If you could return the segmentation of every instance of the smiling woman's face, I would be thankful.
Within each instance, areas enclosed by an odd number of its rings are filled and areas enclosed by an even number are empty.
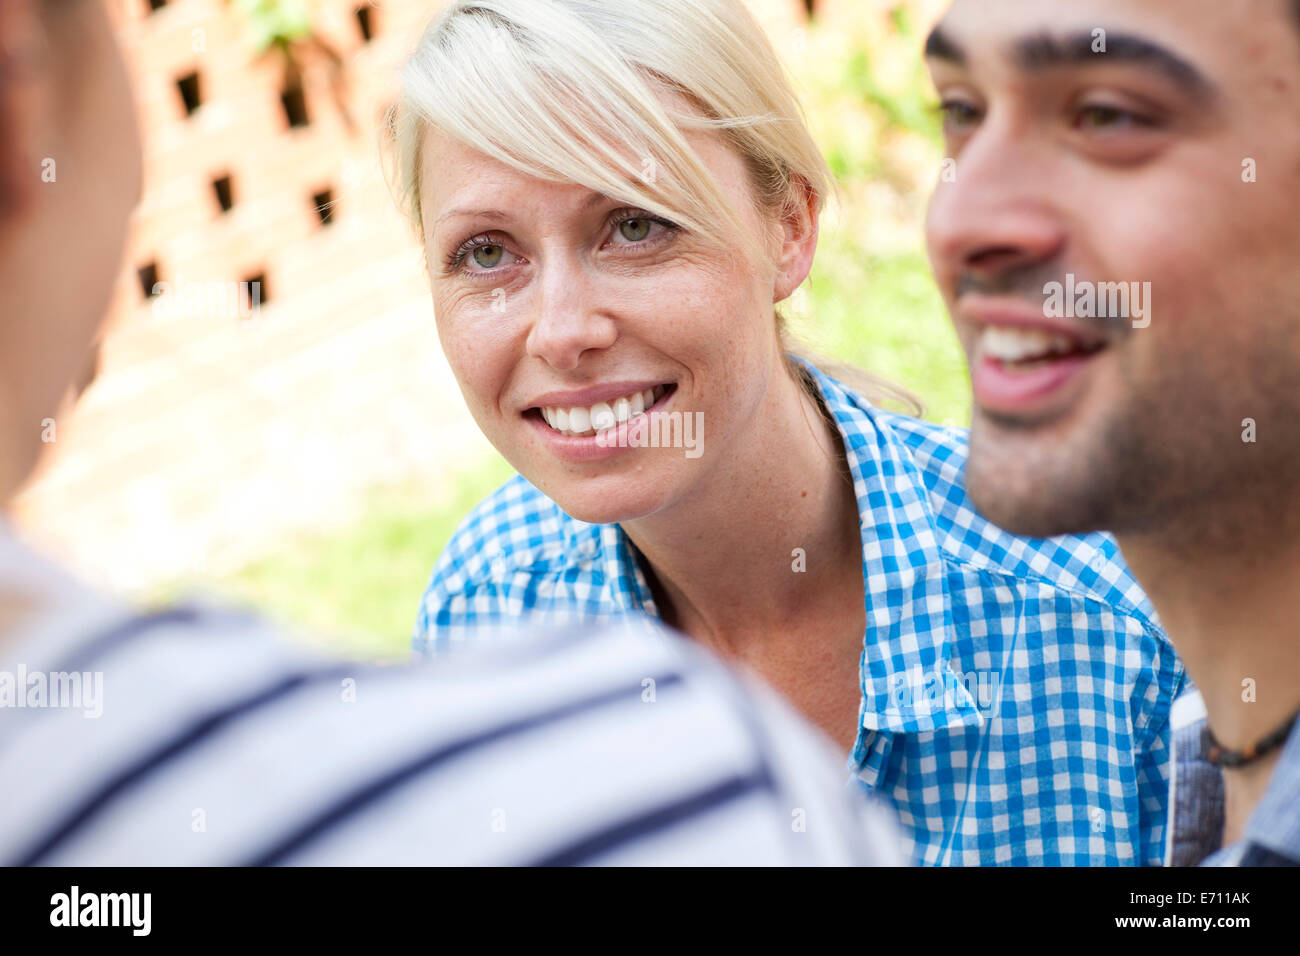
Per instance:
[[[773,309],[805,277],[780,254],[759,263],[722,251],[660,219],[579,185],[539,181],[431,129],[424,142],[420,192],[426,249],[440,341],[472,413],[486,436],[516,469],[571,515],[588,522],[626,521],[660,512],[705,490],[738,443],[761,440],[761,404],[784,369]],[[634,416],[622,429],[636,426],[637,409],[649,403],[657,414],[683,413],[703,422],[702,456],[688,457],[684,448],[622,447],[594,437],[591,415]],[[689,132],[685,135],[753,234],[780,245],[781,226],[756,209],[744,161],[718,134]]]

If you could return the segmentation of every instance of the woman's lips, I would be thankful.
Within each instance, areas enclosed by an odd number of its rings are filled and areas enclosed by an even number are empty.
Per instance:
[[[525,415],[526,420],[540,435],[545,443],[557,456],[570,461],[583,462],[605,459],[637,447],[628,440],[629,431],[640,426],[651,411],[658,413],[671,403],[677,391],[676,384],[655,387],[651,391],[656,393],[651,404],[638,415],[631,415],[627,420],[599,432],[593,431],[583,435],[566,434],[556,430],[546,419],[541,408],[530,409]],[[610,413],[614,414],[613,405],[609,403]]]
[[[598,401],[589,405],[557,405],[538,409],[543,418],[553,429],[562,434],[579,437],[597,433],[633,419],[655,404],[668,391],[669,385],[659,385],[641,390],[636,390],[614,396],[607,401]]]

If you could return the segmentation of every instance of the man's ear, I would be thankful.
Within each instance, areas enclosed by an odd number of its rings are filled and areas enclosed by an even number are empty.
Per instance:
[[[29,206],[40,183],[40,166],[37,158],[38,124],[43,108],[52,102],[48,84],[48,48],[39,10],[39,0],[0,0],[0,217],[7,218],[20,214]]]
[[[774,290],[774,302],[778,303],[790,297],[806,279],[810,271],[816,250],[819,232],[818,198],[808,182],[801,177],[795,177],[796,198],[782,213],[782,246],[777,262],[777,275]]]

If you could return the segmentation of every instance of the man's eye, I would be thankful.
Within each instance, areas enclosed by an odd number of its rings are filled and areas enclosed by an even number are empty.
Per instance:
[[[939,106],[939,111],[942,116],[945,129],[949,131],[964,129],[978,121],[979,117],[979,112],[977,108],[968,102],[959,100],[945,100]]]
[[[1083,130],[1102,130],[1133,127],[1148,127],[1153,124],[1144,117],[1120,108],[1107,105],[1090,105],[1082,108],[1077,114],[1076,125]]]

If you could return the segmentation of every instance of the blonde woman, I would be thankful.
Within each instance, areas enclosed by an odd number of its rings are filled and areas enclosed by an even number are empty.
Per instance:
[[[38,461],[40,422],[58,409],[105,317],[132,208],[141,190],[142,158],[126,70],[102,2],[5,0],[0,5],[0,781],[0,865],[96,866],[629,864],[634,865],[898,864],[903,861],[889,814],[845,791],[826,742],[766,689],[738,679],[710,655],[643,619],[581,633],[519,633],[522,654],[506,643],[461,657],[452,668],[383,668],[325,660],[281,641],[256,619],[211,608],[165,607],[145,613],[83,584],[23,546],[7,522],[12,499]],[[34,172],[49,149],[73,170],[94,170],[49,189]],[[647,673],[671,706],[648,708],[642,704]],[[149,935],[148,903],[127,909],[138,935]],[[340,687],[360,688],[359,704],[340,707]],[[791,831],[792,806],[811,821],[806,833]],[[67,925],[67,896],[51,915],[53,925]],[[193,816],[214,821],[197,839],[189,824]]]
[[[439,338],[476,422],[520,474],[471,512],[438,562],[419,614],[415,648],[429,655],[503,620],[530,616],[598,620],[647,613],[758,673],[820,726],[845,755],[857,781],[894,799],[920,863],[1158,864],[1166,803],[1167,716],[1182,670],[1106,536],[1028,540],[1005,534],[976,514],[963,489],[966,434],[877,409],[869,399],[880,387],[857,387],[790,349],[776,307],[808,277],[830,177],[773,50],[740,0],[458,0],[431,24],[405,68],[403,95],[391,118],[394,170],[401,197],[425,244]]]

